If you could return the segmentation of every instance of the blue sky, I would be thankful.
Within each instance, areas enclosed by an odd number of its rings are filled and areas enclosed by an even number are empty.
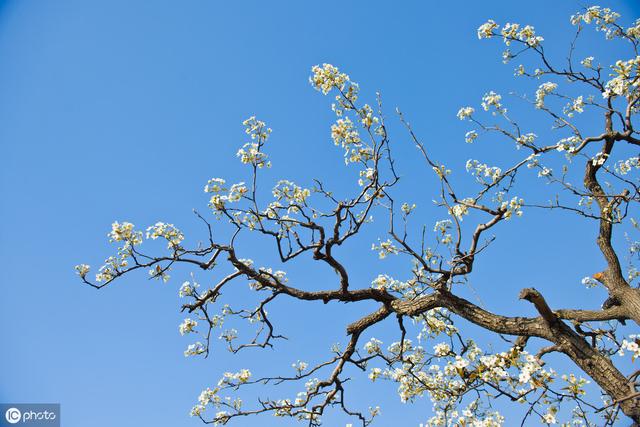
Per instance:
[[[429,207],[433,182],[393,115],[396,105],[404,111],[435,157],[461,174],[469,156],[504,165],[515,154],[487,141],[484,147],[467,146],[463,137],[469,126],[454,118],[459,106],[478,103],[485,91],[535,90],[512,79],[514,64],[502,65],[498,42],[478,42],[475,29],[487,19],[530,23],[545,37],[552,53],[561,55],[572,37],[568,17],[583,5],[576,1],[505,2],[311,2],[101,1],[0,1],[0,195],[0,342],[0,402],[61,402],[65,427],[185,426],[200,425],[187,414],[202,389],[216,382],[221,373],[248,366],[263,375],[287,368],[296,360],[321,361],[333,342],[345,342],[344,325],[369,311],[372,306],[307,306],[285,300],[272,310],[282,331],[292,338],[275,351],[251,352],[233,358],[219,346],[208,360],[185,359],[182,352],[190,340],[177,334],[181,319],[177,289],[190,270],[178,271],[167,285],[147,280],[144,274],[127,278],[100,292],[80,285],[72,267],[82,261],[96,266],[112,252],[105,237],[113,220],[127,220],[144,227],[160,220],[175,223],[194,241],[205,236],[191,209],[207,210],[202,187],[210,177],[221,176],[237,182],[247,176],[234,154],[243,141],[242,119],[255,114],[274,129],[269,148],[274,165],[266,180],[284,177],[310,186],[315,176],[340,191],[348,189],[354,173],[343,168],[341,153],[329,140],[330,101],[312,89],[307,80],[311,65],[328,62],[338,66],[358,82],[369,100],[379,89],[392,122],[392,137],[403,182],[397,197],[417,201],[428,226],[440,218]],[[565,215],[527,212],[523,218],[499,229],[497,242],[480,261],[464,294],[480,297],[485,306],[506,314],[534,314],[529,306],[516,300],[520,288],[533,285],[541,289],[553,307],[570,306],[577,301],[597,308],[605,293],[585,290],[579,280],[602,264],[594,243],[594,224]],[[378,425],[417,425],[428,418],[431,405],[427,398],[412,406],[400,404],[393,385],[353,381],[352,403],[365,407],[375,402],[384,410]],[[384,230],[379,229],[343,251],[355,277],[366,285],[379,273],[399,266],[380,265],[368,248]],[[308,262],[289,271],[292,277],[311,289],[334,285],[333,274]],[[265,242],[243,242],[244,255],[265,263],[274,262]],[[614,57],[618,52],[587,31],[585,46],[598,46],[597,56]],[[634,1],[606,2],[630,21],[640,10]],[[254,421],[265,426],[291,425],[270,416]],[[387,323],[373,333],[393,338],[395,327]],[[344,425],[346,419],[339,414],[328,414],[327,425]],[[546,189],[538,183],[531,196],[544,200]],[[522,122],[543,123],[530,112],[523,112]]]

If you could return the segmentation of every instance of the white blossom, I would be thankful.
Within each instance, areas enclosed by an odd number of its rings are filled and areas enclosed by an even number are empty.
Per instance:
[[[86,264],[80,264],[75,266],[75,270],[76,270],[78,275],[83,278],[87,275],[90,270],[90,266]]]
[[[197,343],[191,344],[189,345],[185,351],[184,354],[185,357],[198,355],[204,353],[206,350],[205,346],[200,342],[195,342]]]
[[[198,325],[197,321],[187,318],[183,320],[183,321],[179,326],[179,331],[181,335],[184,335],[193,332],[194,328]]]
[[[461,108],[460,108],[457,114],[458,119],[463,120],[467,118],[471,117],[475,110],[471,107],[463,107]]]
[[[488,20],[487,22],[483,24],[478,28],[477,33],[479,39],[489,38],[490,37],[495,33],[492,31],[500,26],[492,20]]]
[[[556,83],[550,82],[545,82],[539,86],[536,92],[536,108],[543,108],[545,105],[545,97],[556,90],[558,86]]]

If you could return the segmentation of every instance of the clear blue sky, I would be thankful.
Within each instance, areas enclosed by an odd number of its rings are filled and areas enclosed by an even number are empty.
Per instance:
[[[210,1],[0,1],[0,303],[0,402],[61,402],[65,427],[196,426],[200,422],[187,416],[201,389],[215,383],[222,373],[249,366],[258,374],[279,373],[297,359],[319,362],[333,342],[345,342],[344,325],[370,310],[371,306],[307,306],[285,301],[272,309],[282,331],[292,338],[276,351],[249,352],[234,359],[219,346],[208,360],[185,359],[182,352],[190,340],[177,334],[181,318],[177,290],[189,271],[177,271],[169,284],[148,281],[144,274],[132,276],[100,291],[81,286],[72,268],[81,261],[97,266],[111,252],[105,236],[113,220],[127,220],[145,227],[159,220],[175,223],[195,242],[202,231],[190,209],[207,210],[202,188],[208,177],[223,176],[237,182],[246,173],[234,156],[243,139],[241,120],[255,113],[274,129],[270,150],[275,165],[269,176],[282,176],[310,186],[312,177],[322,178],[337,189],[351,175],[341,167],[341,154],[329,140],[330,100],[316,93],[307,82],[310,66],[328,61],[347,71],[368,95],[381,90],[390,117],[399,105],[437,158],[461,173],[469,156],[500,164],[512,156],[465,145],[463,136],[468,127],[454,118],[459,106],[477,102],[486,90],[506,92],[513,87],[513,66],[501,64],[499,43],[477,41],[476,28],[487,19],[533,24],[550,46],[565,49],[571,36],[568,17],[583,5],[578,1],[316,2]],[[579,280],[603,264],[593,243],[593,224],[560,214],[550,217],[528,211],[522,219],[502,226],[496,243],[479,262],[466,295],[479,294],[485,306],[503,313],[533,314],[530,307],[516,299],[520,288],[533,285],[541,289],[554,308],[582,302],[596,308],[604,298],[603,292],[584,290]],[[374,401],[384,409],[378,425],[415,426],[429,418],[431,404],[426,398],[412,406],[400,404],[392,384],[354,382],[350,401],[365,408]],[[428,227],[438,218],[425,209],[432,197],[423,166],[395,120],[392,130],[403,182],[399,197],[418,200]],[[366,285],[386,268],[368,251],[352,263],[352,275]],[[289,273],[311,289],[334,284],[332,272],[310,270],[307,263]],[[605,2],[629,19],[639,17],[640,9],[634,1]],[[257,242],[252,250],[246,243],[244,256],[271,261],[265,246]],[[241,420],[234,425],[291,425],[270,416],[255,420]],[[372,234],[345,251],[345,257],[369,246],[381,232]],[[393,321],[374,331],[379,337],[395,335]],[[346,418],[330,413],[326,425],[344,425]]]

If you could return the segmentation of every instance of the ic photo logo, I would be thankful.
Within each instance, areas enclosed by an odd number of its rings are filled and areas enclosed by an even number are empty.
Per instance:
[[[60,403],[49,404],[37,403],[0,403],[0,427],[19,426],[32,427],[60,427]]]
[[[5,414],[6,421],[11,424],[15,424],[19,422],[21,419],[22,414],[20,410],[12,407],[12,408],[7,409],[6,413]]]

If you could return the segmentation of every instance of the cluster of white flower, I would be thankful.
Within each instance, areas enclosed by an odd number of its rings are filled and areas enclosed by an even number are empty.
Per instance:
[[[639,346],[640,339],[640,335],[629,335],[628,339],[623,339],[623,341],[618,352],[619,356],[624,356],[626,351],[630,352],[633,360],[635,361],[636,358],[640,357],[640,344]]]
[[[332,109],[338,118],[344,116],[346,111],[355,111],[358,118],[364,127],[368,130],[370,128],[370,124],[378,123],[378,118],[372,116],[372,109],[357,109],[355,103],[358,97],[359,87],[357,83],[349,82],[348,89],[340,91],[340,93],[335,96],[336,103],[332,103]],[[380,126],[375,131],[377,134],[382,135]],[[371,115],[368,114],[370,110]]]
[[[477,33],[479,39],[491,38],[495,36],[501,35],[506,46],[510,46],[512,42],[516,41],[524,44],[530,48],[537,48],[545,38],[536,35],[534,27],[528,25],[522,26],[516,23],[506,23],[499,33],[496,31],[500,26],[492,20],[489,20],[478,28]],[[508,48],[502,52],[503,63],[507,63],[516,56]],[[524,67],[521,64],[515,75],[525,75]]]
[[[480,357],[480,365],[483,368],[480,370],[482,379],[488,381],[495,380],[499,381],[508,379],[509,375],[508,370],[511,363],[510,359],[513,353],[511,352],[504,352],[497,354],[484,355]]]
[[[539,86],[536,92],[536,108],[540,109],[545,107],[545,97],[556,90],[558,86],[556,83],[550,82],[545,82]]]
[[[382,373],[382,369],[378,368],[373,368],[368,376],[368,377],[371,381],[375,381],[379,378]]]
[[[538,173],[538,177],[547,177],[552,175],[553,174],[553,170],[552,169],[545,166],[543,166],[539,169]]]
[[[204,406],[210,403],[220,403],[220,398],[218,395],[219,389],[217,388],[214,389],[208,388],[201,392],[198,398],[200,405]]]
[[[243,369],[236,373],[225,372],[222,377],[218,382],[218,387],[230,386],[234,386],[248,382],[252,376],[251,372],[247,369]]]
[[[534,27],[527,25],[518,33],[518,38],[529,46],[532,47],[537,47],[545,39],[540,36],[536,36]]]
[[[364,348],[368,354],[378,354],[382,353],[381,344],[382,346],[383,342],[375,338],[371,338],[364,346]]]
[[[214,425],[225,425],[229,419],[230,415],[227,411],[220,411],[215,414],[214,423]]]
[[[491,412],[487,411],[481,414],[476,414],[473,410],[466,408],[461,414],[457,411],[452,411],[436,410],[435,415],[428,420],[427,425],[430,427],[448,427],[459,426],[482,427],[502,427],[505,419],[499,412],[495,411]]]
[[[535,384],[530,382],[533,375],[542,370],[543,370],[540,361],[530,354],[525,354],[525,362],[520,366],[520,370],[518,378],[521,384],[527,384],[529,383],[532,388],[535,388]]]
[[[179,326],[179,331],[181,335],[184,335],[193,332],[195,327],[197,327],[198,323],[198,322],[189,318],[187,318],[183,320],[183,321]]]
[[[105,261],[105,265],[101,266],[98,272],[95,277],[96,282],[108,282],[114,279],[119,273],[120,269],[128,266],[128,261],[124,255],[118,258],[113,256],[108,257]]]
[[[394,359],[402,352],[405,363],[398,367],[390,367],[386,369],[372,368],[368,377],[373,381],[382,378],[398,383],[398,394],[403,402],[410,401],[427,393],[434,403],[435,418],[442,416],[441,411],[446,411],[446,417],[439,421],[435,420],[431,425],[445,426],[462,425],[501,425],[503,419],[497,414],[493,413],[489,415],[480,406],[478,401],[472,403],[459,413],[455,406],[468,391],[474,390],[479,382],[497,385],[503,390],[509,390],[514,396],[524,396],[532,390],[546,387],[555,380],[556,374],[553,370],[544,369],[541,362],[535,357],[517,347],[495,354],[485,353],[471,340],[464,345],[465,350],[459,354],[455,353],[450,344],[443,342],[435,345],[433,355],[443,363],[439,364],[420,346],[414,346],[409,339],[401,343],[397,342],[389,345],[387,359]],[[568,390],[576,396],[582,393],[582,387],[586,384],[585,380],[567,376]],[[481,423],[482,418],[492,420],[489,424]],[[370,354],[376,354],[380,351],[377,346]],[[554,409],[547,408],[547,412],[554,413]]]
[[[284,180],[280,180],[272,190],[273,197],[279,202],[284,201],[288,202],[289,206],[293,205],[304,206],[308,197],[309,197],[311,193],[309,189],[303,188],[290,181]],[[297,207],[293,209],[289,211],[297,211]]]
[[[220,178],[210,178],[204,188],[204,192],[207,193],[213,193],[215,194],[223,192],[227,190],[225,187],[226,182],[224,179]]]
[[[448,219],[444,219],[446,220],[441,220],[436,222],[433,230],[438,234],[444,235],[452,226],[452,221]]]
[[[605,84],[605,90],[602,94],[604,98],[609,98],[613,96],[626,96],[636,91],[639,85],[638,78],[640,74],[640,56],[636,56],[636,57],[626,61],[618,60],[612,68],[614,72],[611,76],[615,76]]]
[[[180,244],[184,239],[184,236],[182,232],[176,228],[173,224],[169,224],[161,222],[158,222],[152,226],[148,227],[146,231],[146,237],[155,240],[159,238],[164,238],[168,243],[168,248],[178,248]]]
[[[593,69],[593,63],[594,57],[592,56],[590,56],[585,58],[581,61],[581,65],[585,67],[586,68]]]
[[[181,286],[179,290],[179,297],[181,298],[195,295],[196,290],[199,286],[199,284],[195,282],[191,283],[189,281],[185,281]]]
[[[401,206],[401,211],[402,211],[404,215],[408,215],[416,208],[416,204],[415,203],[411,204],[404,202]]]
[[[269,219],[275,219],[279,217],[279,211],[283,208],[282,204],[276,201],[272,201],[274,202],[269,203],[262,213],[264,215]],[[244,221],[251,230],[253,230],[256,224],[252,221]]]
[[[134,224],[127,222],[120,223],[116,221],[117,222],[112,223],[112,229],[108,236],[110,238],[110,242],[119,241],[123,241],[127,244],[136,245],[142,243],[142,231],[134,231]]]
[[[219,388],[212,389],[208,388],[201,392],[198,399],[199,403],[192,408],[190,414],[192,416],[201,416],[204,411],[205,411],[208,404],[212,404],[216,407],[220,406],[222,400],[218,394]],[[228,413],[224,411],[216,413],[214,425],[218,425],[228,418]],[[235,406],[239,408],[239,406],[236,402]]]
[[[623,96],[627,94],[629,89],[628,80],[619,75],[608,81],[605,86],[605,90],[602,94],[604,98],[610,98],[613,96]]]
[[[331,135],[335,145],[342,146],[345,150],[345,164],[360,162],[365,163],[374,158],[374,152],[372,148],[363,143],[358,132],[355,128],[353,121],[348,117],[342,118],[347,110],[353,111],[364,128],[369,131],[371,126],[380,122],[379,118],[374,116],[372,107],[367,104],[358,109],[355,104],[358,98],[359,87],[344,74],[339,73],[336,68],[325,63],[323,68],[313,67],[314,74],[311,79],[316,88],[326,94],[333,86],[341,92],[335,98],[337,103],[331,105],[338,118],[337,122],[331,127]],[[382,125],[375,129],[374,133],[384,137],[386,133]],[[320,87],[316,82],[321,82]]]
[[[308,367],[308,364],[305,362],[298,360],[297,362],[292,364],[292,366],[296,371],[299,377]]]
[[[329,93],[334,88],[341,90],[345,88],[346,83],[350,81],[349,76],[343,73],[339,72],[338,68],[330,64],[325,63],[321,66],[317,65],[313,66],[311,70],[313,74],[309,79],[310,82],[316,90],[320,91],[325,95]]]
[[[253,116],[242,122],[245,127],[245,133],[251,137],[252,142],[245,143],[237,152],[236,154],[240,159],[243,164],[250,164],[258,168],[270,167],[271,163],[268,161],[268,157],[265,153],[261,151],[263,145],[267,140],[272,131],[272,128],[267,128],[265,122],[258,120]],[[204,191],[217,193],[221,190],[215,191]]]
[[[448,244],[452,242],[452,238],[451,234],[448,234],[448,230],[452,228],[452,221],[447,219],[441,220],[436,222],[433,229],[439,242],[444,244]]]
[[[368,129],[374,124],[379,124],[379,119],[373,115],[373,109],[366,103],[358,112],[363,126]]]
[[[558,141],[556,150],[560,152],[566,152],[570,154],[574,152],[576,147],[580,144],[581,141],[579,137],[575,135],[562,139]]]
[[[473,204],[474,202],[472,198],[465,198],[460,203],[453,206],[448,210],[449,214],[455,216],[458,220],[462,221],[464,216],[469,213],[469,206]]]
[[[198,416],[198,417],[202,415],[206,408],[204,406],[198,405],[194,405],[196,406],[193,406],[190,412],[190,416],[194,417]]]
[[[75,269],[80,277],[84,279],[90,270],[90,266],[86,264],[80,264],[75,266]]]
[[[419,340],[429,337],[436,337],[443,333],[450,336],[457,332],[457,328],[448,317],[448,310],[443,308],[437,308],[427,311],[421,318],[423,325],[422,329],[418,337]]]
[[[276,287],[276,281],[283,284],[289,281],[286,276],[286,272],[281,270],[274,271],[270,268],[260,267],[258,270],[260,278],[268,281]],[[249,287],[254,290],[260,290],[264,289],[264,285],[258,281],[248,283]]]
[[[358,98],[359,86],[354,82],[350,81],[349,77],[330,64],[312,66],[312,75],[309,80],[315,89],[326,95],[334,88],[340,92],[335,96],[336,102],[331,107],[338,117],[337,121],[331,128],[331,136],[335,144],[345,149],[345,164],[361,161],[365,162],[373,157],[373,150],[369,147],[365,147],[350,117],[343,117],[346,111],[354,111],[364,128],[368,129],[374,124],[378,123],[379,119],[373,115],[373,109],[367,104],[358,109],[355,104]],[[380,135],[383,131],[380,125],[375,132]]]
[[[566,105],[563,111],[570,118],[574,116],[574,113],[580,113],[584,112],[584,108],[585,104],[583,96],[579,96],[574,99]]]
[[[279,218],[278,224],[280,228],[279,235],[281,238],[285,238],[290,232],[293,229],[298,225],[298,221],[294,218],[288,215],[284,215]],[[277,201],[273,203],[278,203]]]
[[[510,49],[509,50],[508,48],[504,50],[502,54],[503,62],[505,64],[509,63],[515,56],[513,54]]]
[[[434,355],[438,357],[443,357],[449,355],[451,351],[451,347],[449,344],[445,343],[439,343],[434,346]]]
[[[514,71],[514,76],[519,77],[517,76],[522,76],[526,74],[526,70],[524,66],[521,63]]]
[[[500,26],[492,20],[488,20],[487,22],[483,24],[478,28],[477,33],[479,39],[483,39],[492,37],[495,33],[494,30]]]
[[[347,117],[337,120],[337,122],[331,126],[331,136],[333,141],[336,146],[340,146],[345,149],[345,156],[349,155],[349,152],[360,146],[362,142],[358,131],[354,127],[353,122]],[[344,160],[350,160],[349,158]]]
[[[195,356],[204,353],[206,350],[205,346],[200,342],[197,342],[193,344],[190,344],[184,352],[184,356],[186,357],[191,356]]]
[[[520,27],[520,24],[514,23],[506,23],[502,29],[501,29],[500,33],[503,37],[503,41],[507,46],[511,44],[512,40],[517,39],[518,37],[518,31]]]
[[[535,30],[532,26],[528,25],[521,27],[520,24],[514,23],[505,24],[500,33],[503,37],[504,43],[508,46],[512,43],[510,42],[517,40],[523,42],[531,47],[537,47],[544,39],[544,38],[535,34]]]
[[[506,201],[501,204],[501,210],[505,212],[503,217],[507,220],[511,218],[514,213],[517,216],[522,216],[523,212],[521,208],[524,201],[522,198],[514,197],[510,201]]]
[[[372,281],[372,287],[379,290],[385,289],[391,292],[399,293],[405,295],[409,295],[414,289],[416,285],[416,281],[412,279],[406,282],[401,281],[393,278],[387,275],[380,275]]]
[[[492,112],[495,116],[496,113],[505,113],[507,109],[503,109],[501,102],[502,97],[498,94],[493,91],[490,91],[483,96],[482,101],[482,106],[485,111],[489,111],[492,107],[496,110]]]
[[[616,164],[615,169],[619,174],[624,175],[628,174],[632,169],[640,169],[640,157],[632,157],[625,160],[621,160]]]
[[[268,156],[262,151],[259,143],[252,142],[248,143],[245,143],[242,148],[240,148],[236,154],[240,159],[243,164],[250,164],[256,167],[261,168],[265,167],[269,168],[271,165],[270,161],[267,160]]]
[[[408,339],[404,339],[402,342],[398,341],[394,342],[388,346],[387,351],[395,355],[404,354],[408,359],[416,362],[423,359],[424,355],[424,349],[420,346],[414,346],[412,340]]]
[[[371,182],[375,179],[376,175],[376,171],[374,168],[370,167],[360,171],[359,174],[358,184],[361,186],[365,186],[365,183]]]
[[[630,27],[625,30],[625,34],[629,37],[636,40],[640,39],[640,19],[637,19],[632,27]]]
[[[550,406],[545,414],[543,414],[541,418],[542,422],[548,425],[556,424],[557,422],[556,414],[558,409],[554,406]]]
[[[359,162],[365,163],[374,158],[374,152],[372,148],[366,145],[362,145],[351,149],[347,158],[347,153],[345,153],[345,164]]]
[[[237,183],[233,184],[228,190],[225,186],[226,182],[223,178],[211,178],[204,187],[204,192],[213,194],[212,195],[209,202],[209,206],[216,211],[222,210],[227,202],[237,202],[241,200],[244,195],[249,191],[244,182]]]
[[[599,26],[601,23],[610,24],[614,22],[621,16],[617,13],[608,8],[602,8],[598,5],[589,7],[582,13],[577,13],[571,16],[570,20],[573,25],[577,25],[581,22],[588,24],[594,23]]]
[[[247,192],[248,190],[244,182],[239,182],[241,183],[236,183],[232,185],[229,191],[228,200],[230,202],[236,202],[240,200]]]
[[[448,169],[447,169],[445,165],[438,165],[440,166],[436,166],[432,167],[432,169],[441,180],[446,176],[450,175],[452,170]]]
[[[315,390],[317,390],[318,384],[321,381],[317,378],[312,378],[305,383],[305,390],[306,388],[307,392],[311,392]]]
[[[389,255],[397,255],[399,252],[398,248],[392,243],[390,239],[385,240],[387,241],[380,241],[378,245],[372,244],[371,249],[378,251],[379,258],[382,259],[386,258]]]
[[[577,397],[578,396],[586,395],[586,391],[584,389],[585,386],[591,382],[581,377],[577,377],[572,373],[568,375],[563,374],[561,378],[567,383],[567,386],[563,388],[572,394]]]
[[[599,152],[595,154],[591,160],[591,163],[595,166],[601,166],[605,163],[608,158],[608,154],[601,152]]]
[[[523,134],[517,137],[516,140],[516,148],[520,149],[521,146],[529,147],[533,147],[534,145],[535,140],[537,137],[537,135],[533,133],[526,133],[528,134]]]
[[[382,290],[387,288],[394,280],[393,278],[385,274],[380,274],[371,282],[372,288]]]
[[[213,389],[209,388],[202,391],[198,398],[198,403],[191,409],[190,416],[201,416],[206,409],[208,404],[216,408],[219,408],[223,405],[238,411],[242,409],[243,401],[239,398],[231,399],[230,397],[226,397],[223,401],[219,394],[222,387],[229,384],[223,378],[219,382],[219,386]],[[218,411],[211,422],[215,425],[225,425],[231,416],[229,412],[225,411]],[[246,373],[241,372],[240,375],[251,375],[249,371],[243,369]],[[224,375],[232,378],[235,374],[225,373]]]
[[[290,399],[280,399],[275,402],[276,403],[276,407],[273,414],[276,417],[284,417],[292,415],[292,403]]]
[[[122,273],[123,269],[129,265],[128,258],[132,255],[133,251],[132,246],[142,243],[142,232],[134,230],[133,224],[126,222],[122,223],[114,222],[112,225],[112,231],[108,234],[111,242],[118,241],[124,241],[124,245],[118,248],[117,256],[109,256],[104,263],[99,269],[95,277],[96,282],[109,282]],[[86,280],[86,276],[90,270],[90,266],[86,264],[80,264],[75,266],[75,270],[80,277]]]
[[[250,136],[252,140],[257,140],[260,142],[265,142],[269,137],[273,129],[267,127],[265,122],[257,120],[255,116],[252,116],[242,122],[245,127],[245,133]]]
[[[455,205],[449,209],[449,213],[453,215],[459,219],[461,221],[463,220],[463,216],[467,215],[468,213],[468,206],[461,204],[457,204]]]
[[[578,25],[582,22],[589,24],[593,23],[596,27],[596,30],[604,32],[607,38],[610,39],[617,36],[623,35],[617,26],[613,25],[620,16],[619,14],[608,8],[603,8],[599,6],[590,6],[582,13],[577,13],[571,16],[570,22],[574,25]]]
[[[466,170],[476,177],[479,183],[488,184],[485,178],[489,178],[489,183],[494,183],[500,178],[502,174],[502,170],[498,167],[491,167],[476,160],[470,159],[466,162]]]
[[[477,131],[473,130],[469,131],[465,134],[465,142],[470,143],[472,143],[477,139],[478,135]]]
[[[475,111],[475,109],[471,107],[464,107],[460,108],[457,114],[458,119],[463,120],[472,116],[472,115]]]

